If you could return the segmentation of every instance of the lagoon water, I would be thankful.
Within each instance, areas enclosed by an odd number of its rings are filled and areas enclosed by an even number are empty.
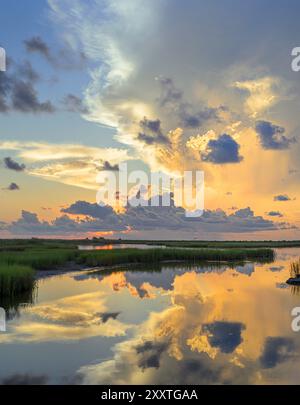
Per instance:
[[[165,248],[165,246],[163,245],[154,245],[137,243],[135,244],[130,243],[132,244],[120,243],[122,244],[118,244],[92,245],[87,244],[83,245],[79,245],[78,248],[80,250],[88,250],[86,251],[95,250],[105,250],[122,249],[133,248],[144,249]]]
[[[227,265],[217,266],[210,265],[164,264],[156,268],[134,267],[117,269],[110,273],[101,271],[75,272],[40,279],[31,304],[18,302],[13,306],[3,303],[8,311],[7,332],[0,332],[0,382],[6,384],[221,384],[276,384],[281,383],[300,384],[300,332],[293,332],[291,328],[291,310],[300,304],[300,293],[285,284],[290,261],[300,256],[300,249],[279,249],[274,263],[268,264],[249,263],[231,268]]]

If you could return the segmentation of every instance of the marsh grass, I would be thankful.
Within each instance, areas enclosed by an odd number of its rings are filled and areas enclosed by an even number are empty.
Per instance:
[[[150,249],[146,250],[138,249],[120,249],[92,251],[82,253],[78,256],[77,261],[82,264],[93,267],[96,266],[111,266],[119,264],[140,263],[157,263],[163,261],[183,261],[183,260],[192,262],[207,261],[217,262],[228,261],[242,261],[253,260],[266,262],[270,262],[274,260],[274,251],[271,249],[232,249],[228,250],[204,249],[187,249],[189,250],[172,248],[160,249]]]
[[[299,296],[300,294],[300,286],[296,285],[291,285],[291,290],[290,290],[292,295]]]
[[[170,248],[139,249],[135,248],[91,251],[80,251],[72,247],[68,248],[69,244],[66,244],[67,248],[59,247],[51,243],[47,247],[33,243],[22,251],[22,249],[10,250],[17,247],[14,245],[8,245],[11,249],[4,251],[0,251],[0,297],[3,302],[3,297],[13,297],[25,292],[31,293],[35,285],[35,270],[43,270],[56,269],[60,267],[64,268],[71,263],[77,263],[90,267],[105,266],[109,267],[122,264],[146,264],[153,265],[163,262],[175,262],[184,261],[192,263],[201,262],[212,262],[217,263],[228,262],[232,263],[243,262],[250,260],[262,262],[272,262],[274,259],[274,251],[271,249],[210,249],[200,248],[196,249]]]
[[[245,249],[254,248],[273,248],[296,247],[300,247],[300,240],[290,241],[225,241],[156,241],[142,240],[137,243],[149,245],[162,245],[167,247],[180,248],[178,247],[197,248],[206,248],[227,249],[231,248],[236,249],[236,248],[240,249],[247,248]],[[122,243],[131,244],[135,244],[138,242],[135,240],[107,240],[105,244],[115,244]]]
[[[0,296],[0,306],[5,309],[6,315],[6,319],[9,320],[19,316],[21,308],[25,308],[32,305],[36,302],[37,294],[37,285],[34,281],[32,288],[16,295],[12,296]]]
[[[58,266],[64,265],[67,261],[75,260],[78,253],[78,250],[68,249],[28,249],[28,250],[17,252],[0,252],[0,267],[2,264],[7,265],[12,265],[17,264],[19,265],[30,266],[35,269],[40,270],[45,270],[52,269]]]
[[[109,275],[113,273],[117,273],[131,271],[129,272],[150,273],[160,273],[167,270],[167,271],[174,272],[183,270],[186,271],[195,271],[200,274],[201,273],[217,273],[221,274],[228,269],[234,269],[238,266],[243,266],[246,262],[236,261],[238,262],[232,261],[224,263],[222,262],[201,262],[197,261],[194,263],[190,261],[182,263],[182,260],[177,262],[168,262],[148,263],[144,262],[138,263],[128,263],[123,265],[119,264],[112,266],[105,266],[100,269],[96,269],[88,272],[91,278],[96,275]]]
[[[35,285],[34,271],[31,267],[22,265],[14,264],[10,265],[4,264],[0,264],[0,297],[14,297],[25,292],[29,292],[33,290]]]
[[[293,278],[299,278],[300,276],[300,258],[298,261],[294,262],[293,261],[290,265],[290,277]]]

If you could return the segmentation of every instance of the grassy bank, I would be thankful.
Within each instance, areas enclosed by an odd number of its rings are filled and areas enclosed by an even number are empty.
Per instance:
[[[140,241],[140,243],[151,245],[160,245],[177,248],[181,247],[192,248],[204,248],[235,249],[264,248],[279,248],[296,247],[300,247],[300,241]],[[122,241],[122,243],[131,244],[137,243],[137,241]],[[114,241],[115,244],[120,243],[119,241]]]
[[[13,297],[23,293],[24,292],[32,290],[34,287],[35,282],[34,277],[34,270],[28,266],[12,264],[13,265],[0,264],[0,297]]]
[[[231,261],[240,262],[248,260],[267,261],[274,261],[274,252],[272,249],[262,248],[257,249],[251,248],[247,249],[243,248],[220,249],[196,248],[198,249],[166,248],[139,249],[135,248],[106,250],[100,250],[80,251],[76,249],[67,249],[59,248],[53,249],[44,247],[39,249],[31,247],[21,251],[0,251],[0,265],[7,266],[19,265],[20,266],[27,266],[37,270],[52,270],[60,267],[64,267],[67,263],[74,262],[91,267],[96,266],[107,266],[126,263],[157,263],[161,261],[212,261],[216,262],[225,261]]]
[[[30,245],[30,246],[20,250],[11,249],[0,251],[0,306],[5,306],[3,302],[9,298],[19,296],[24,293],[31,296],[35,283],[35,270],[49,270],[54,269],[76,259],[78,251],[74,249],[66,249],[38,247]]]
[[[180,260],[184,261],[213,261],[217,262],[226,261],[240,261],[253,260],[270,262],[274,260],[274,252],[270,249],[231,249],[227,250],[205,249],[189,249],[189,250],[169,248],[163,249],[158,248],[145,250],[135,249],[122,249],[91,251],[82,253],[77,257],[77,261],[82,264],[93,267],[96,266],[109,266],[126,263],[157,263],[161,261],[176,261]]]
[[[80,251],[70,242],[63,243],[55,241],[48,242],[42,241],[39,245],[37,241],[20,241],[17,245],[15,241],[9,243],[6,250],[4,244],[0,250],[0,306],[5,297],[9,297],[26,292],[31,294],[34,286],[35,270],[54,270],[58,268],[72,268],[69,263],[76,263],[86,267],[107,266],[135,263],[155,264],[164,261],[209,262],[221,263],[225,261],[233,263],[236,262],[243,262],[248,260],[264,262],[270,262],[274,260],[274,252],[272,249],[262,248],[257,249],[233,248],[223,249],[210,248],[185,249],[172,247],[163,249],[159,248],[147,249],[143,250],[134,248],[124,249]]]
[[[65,240],[55,239],[25,239],[0,240],[0,252],[17,251],[27,251],[28,249],[37,250],[41,249],[52,250],[62,250],[60,249],[76,250],[78,245],[106,245],[111,244],[116,245],[124,243],[129,244],[163,245],[169,247],[210,248],[229,248],[237,248],[241,249],[246,248],[275,248],[296,247],[300,247],[300,240],[288,240],[274,241],[270,240],[258,241],[204,241],[192,240],[188,241],[184,240],[171,241],[143,240],[127,240],[115,239],[94,238],[90,239]]]
[[[75,260],[79,252],[77,250],[69,249],[34,249],[30,248],[23,251],[18,251],[0,252],[0,265],[3,264],[11,265],[15,264],[29,266],[37,270],[46,270],[55,268],[59,266],[63,266],[66,262],[70,261]]]

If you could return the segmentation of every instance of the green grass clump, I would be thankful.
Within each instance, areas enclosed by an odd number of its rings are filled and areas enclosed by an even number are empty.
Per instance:
[[[300,276],[300,258],[298,261],[294,262],[293,261],[290,265],[290,277],[293,278],[299,278]]]
[[[197,261],[211,261],[215,262],[228,261],[243,261],[252,260],[270,262],[274,260],[274,251],[271,249],[230,249],[226,250],[206,249],[177,249],[171,248],[159,249],[147,249],[143,250],[139,249],[132,249],[120,249],[93,251],[85,252],[80,254],[77,259],[78,262],[92,267],[97,266],[110,266],[119,264],[136,263],[157,263],[161,261],[183,261],[183,260],[196,262]]]
[[[27,291],[33,290],[35,284],[34,271],[31,267],[22,265],[8,265],[0,264],[0,297],[13,297],[23,293]]]

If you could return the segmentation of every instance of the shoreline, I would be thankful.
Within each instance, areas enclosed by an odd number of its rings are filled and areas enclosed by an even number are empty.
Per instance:
[[[159,262],[155,263],[151,263],[143,262],[138,263],[126,262],[113,265],[92,266],[86,266],[83,264],[79,264],[75,262],[70,262],[65,265],[61,266],[51,269],[40,270],[36,270],[35,279],[37,280],[41,280],[45,278],[68,274],[74,272],[85,272],[117,270],[124,266],[128,267],[124,271],[130,270],[130,267],[140,267],[144,265],[150,264],[152,265],[184,263],[186,264],[201,265],[199,264],[206,265],[204,264],[227,265],[225,264],[237,265],[249,263],[259,263],[255,260],[247,260],[239,262],[234,262],[226,260],[221,261],[209,260],[195,262],[182,259],[183,260],[163,260]]]

